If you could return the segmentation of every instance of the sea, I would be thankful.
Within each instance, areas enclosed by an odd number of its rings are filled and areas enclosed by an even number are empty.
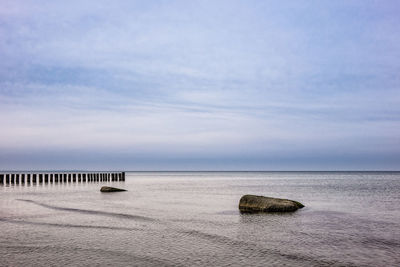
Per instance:
[[[400,266],[400,172],[126,172],[126,182],[90,182],[65,184],[11,185],[0,185],[0,266]],[[304,204],[304,208],[292,213],[275,213],[241,214],[238,209],[239,200],[244,193],[297,200]],[[104,185],[126,188],[126,192],[102,193],[98,190]]]

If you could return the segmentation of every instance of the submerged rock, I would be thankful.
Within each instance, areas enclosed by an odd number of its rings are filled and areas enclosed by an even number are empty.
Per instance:
[[[244,195],[240,200],[239,204],[239,208],[240,212],[246,213],[267,212],[292,212],[305,206],[299,202],[291,200],[285,199],[276,198],[260,196],[250,195]]]
[[[126,191],[128,190],[116,188],[112,187],[104,186],[102,187],[101,187],[100,191],[103,192],[115,192]]]

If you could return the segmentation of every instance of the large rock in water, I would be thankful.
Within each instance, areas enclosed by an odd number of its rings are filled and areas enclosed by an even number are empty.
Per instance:
[[[305,206],[299,202],[291,200],[285,199],[274,198],[261,196],[249,195],[245,195],[240,199],[239,208],[240,212],[246,213],[267,212],[292,212]]]
[[[112,187],[104,186],[102,187],[101,187],[100,191],[103,192],[115,192],[126,191],[128,190],[116,188]]]

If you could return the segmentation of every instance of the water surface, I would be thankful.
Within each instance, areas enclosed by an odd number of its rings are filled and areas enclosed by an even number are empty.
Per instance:
[[[269,266],[400,266],[400,173],[392,172],[153,172],[127,172],[126,182],[112,182],[0,186],[0,249],[1,265],[20,266],[55,265],[75,266],[79,265],[146,266]],[[243,215],[238,212],[238,201],[243,194],[253,194],[294,199],[304,203],[306,207],[294,213]],[[128,189],[128,192],[108,193],[99,193],[100,187],[105,184]]]

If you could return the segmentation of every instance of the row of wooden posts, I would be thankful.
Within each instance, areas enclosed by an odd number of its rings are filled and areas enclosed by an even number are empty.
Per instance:
[[[121,181],[125,181],[125,172],[97,172],[93,173],[89,172],[81,173],[83,172],[75,173],[61,173],[57,172],[55,173],[0,173],[0,184],[16,184],[57,183],[94,182],[104,182]]]

